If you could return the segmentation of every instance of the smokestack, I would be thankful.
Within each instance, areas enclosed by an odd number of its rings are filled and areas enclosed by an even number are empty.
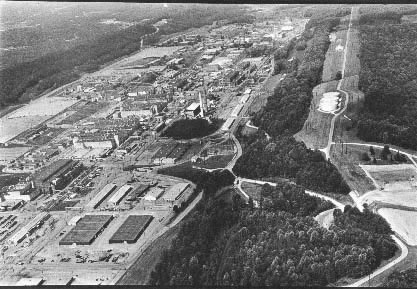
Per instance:
[[[200,91],[199,93],[200,109],[200,113],[201,117],[204,117],[204,110],[202,96]]]

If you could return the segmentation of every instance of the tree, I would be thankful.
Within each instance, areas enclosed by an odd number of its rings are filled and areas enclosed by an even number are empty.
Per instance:
[[[373,146],[370,146],[369,150],[371,155],[374,156],[375,156],[375,152]]]
[[[381,159],[386,160],[388,159],[388,155],[392,154],[391,153],[389,147],[389,145],[384,145],[384,147],[380,155]]]
[[[343,79],[342,78],[342,72],[341,71],[337,71],[335,78],[337,80]]]

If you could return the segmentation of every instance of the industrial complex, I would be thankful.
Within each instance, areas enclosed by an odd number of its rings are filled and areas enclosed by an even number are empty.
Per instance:
[[[239,124],[245,124],[250,104],[256,99],[263,84],[273,73],[273,62],[270,52],[284,45],[291,39],[299,36],[307,20],[298,18],[291,28],[284,28],[289,19],[250,24],[224,23],[209,25],[190,33],[161,40],[156,46],[147,47],[112,64],[53,91],[1,118],[8,127],[0,136],[0,158],[2,174],[11,178],[0,190],[0,242],[2,246],[0,284],[30,286],[47,285],[114,284],[148,246],[170,228],[176,225],[189,213],[202,197],[202,192],[196,190],[196,185],[184,179],[165,176],[158,173],[159,168],[211,160],[213,156],[224,155],[231,159],[237,154],[238,148],[231,135]],[[218,124],[214,133],[200,138],[183,139],[164,137],[164,133],[177,121],[202,119],[211,124]],[[323,110],[333,109],[335,97],[323,102]],[[250,48],[259,50],[258,55],[251,55]]]

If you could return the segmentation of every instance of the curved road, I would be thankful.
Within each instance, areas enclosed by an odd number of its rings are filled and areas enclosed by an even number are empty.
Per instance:
[[[395,235],[390,235],[393,239],[401,249],[401,255],[397,258],[391,262],[373,272],[373,273],[363,278],[352,284],[342,287],[358,287],[364,284],[378,275],[382,273],[393,266],[397,264],[406,258],[408,254],[408,249],[403,242],[398,239]]]
[[[350,35],[350,31],[352,23],[353,10],[358,8],[352,7],[349,24],[345,46],[343,63],[342,70],[342,77],[339,81],[336,89],[345,95],[345,102],[343,108],[332,118],[331,123],[328,142],[327,146],[320,150],[325,153],[326,159],[330,159],[330,149],[332,144],[336,144],[333,141],[334,128],[336,119],[342,114],[344,113],[347,108],[349,101],[349,93],[341,89],[341,85],[342,85],[345,74],[346,59],[347,53],[347,46],[349,41]],[[408,250],[404,243],[398,239],[394,234],[392,237],[395,241],[399,247],[401,251],[401,255],[393,261],[378,269],[370,275],[365,277],[354,283],[345,287],[357,287],[363,284],[369,280],[380,274],[386,270],[397,264],[407,257],[408,253]],[[408,156],[415,166],[417,165],[413,158],[412,158],[410,154],[404,152],[400,152]],[[372,146],[367,144],[349,143],[347,144],[355,144],[367,146]],[[328,200],[336,204],[332,199],[327,197]],[[306,191],[307,194],[317,195],[310,192]],[[384,147],[375,145],[373,146],[382,148]],[[354,199],[356,205],[357,199]]]

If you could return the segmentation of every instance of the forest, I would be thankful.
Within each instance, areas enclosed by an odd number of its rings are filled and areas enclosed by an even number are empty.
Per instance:
[[[360,35],[361,49],[360,56],[361,68],[359,84],[359,89],[365,93],[365,102],[364,107],[360,113],[357,125],[357,136],[366,141],[390,143],[406,148],[417,150],[417,100],[415,94],[417,87],[417,69],[415,64],[417,60],[417,26],[412,24],[398,24],[401,14],[389,11],[378,14],[366,14],[361,17]],[[381,25],[382,18],[386,25]],[[388,13],[390,17],[386,18]]]
[[[137,24],[122,30],[106,34],[101,37],[94,38],[90,43],[84,44],[62,51],[47,54],[37,59],[27,62],[20,63],[0,70],[0,109],[13,104],[24,103],[46,91],[61,86],[77,79],[84,73],[89,73],[98,70],[102,65],[134,52],[140,48],[140,37],[155,31],[154,27],[149,24]],[[229,22],[251,21],[252,17],[245,17],[246,8],[237,8],[233,5],[192,5],[186,9],[180,7],[167,11],[164,18],[172,19],[170,25],[163,26],[158,33],[145,39],[145,45],[151,45],[157,43],[161,35],[182,31],[192,27],[198,27],[210,24],[214,21],[225,20]]]
[[[394,288],[417,288],[417,265],[416,268],[412,268],[401,272],[396,271],[389,276],[383,287]]]
[[[334,210],[334,224],[328,230],[320,226],[313,218],[316,214],[333,207],[331,203],[305,194],[303,187],[280,182],[276,188],[265,185],[262,190],[259,208],[243,204],[236,195],[229,202],[222,197],[207,194],[207,199],[199,204],[196,210],[186,219],[170,249],[164,252],[160,261],[151,275],[151,285],[183,285],[202,286],[206,285],[273,286],[309,286],[313,285],[322,286],[330,284],[345,276],[357,278],[365,275],[378,266],[382,260],[394,256],[396,249],[395,242],[390,238],[391,229],[384,219],[372,213],[366,208],[363,213],[347,206],[344,211]],[[373,226],[368,226],[369,220],[373,221]]]
[[[56,88],[79,78],[82,73],[98,70],[101,65],[108,62],[139,49],[140,44],[137,40],[142,36],[154,31],[153,26],[140,25],[136,25],[113,34],[107,34],[89,44],[84,44],[68,50],[49,54],[32,61],[18,64],[7,68],[0,71],[0,108],[4,107],[10,104],[28,101],[29,93],[24,97],[21,96],[29,90],[36,95],[50,88]]]
[[[314,21],[316,27],[308,23],[307,25],[311,30],[307,30],[297,42],[310,42],[304,53],[304,58],[302,62],[285,66],[287,76],[275,90],[273,94],[268,97],[266,106],[254,116],[254,125],[261,127],[256,135],[246,137],[240,136],[240,140],[244,145],[243,155],[238,160],[234,169],[235,173],[242,176],[256,179],[275,176],[293,179],[299,184],[316,191],[331,192],[346,194],[351,191],[333,164],[325,160],[321,152],[308,149],[302,142],[297,142],[293,137],[302,127],[309,113],[309,108],[312,97],[312,90],[314,86],[320,83],[323,63],[329,44],[329,33],[339,22],[339,18],[329,17]],[[284,59],[288,54],[288,49],[297,45],[297,43],[292,43],[275,53],[275,59]]]
[[[216,119],[210,122],[205,119],[199,118],[197,119],[181,119],[175,122],[164,131],[162,136],[167,137],[171,137],[175,139],[188,139],[204,137],[213,133],[220,127],[221,121]]]

